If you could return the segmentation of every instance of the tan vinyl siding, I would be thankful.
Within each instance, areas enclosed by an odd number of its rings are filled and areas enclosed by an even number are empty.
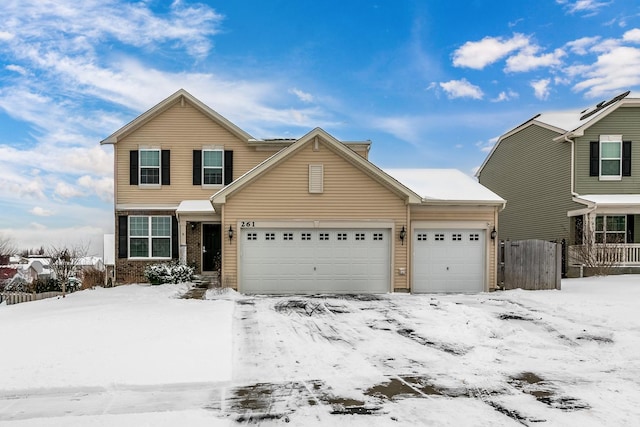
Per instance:
[[[560,134],[533,124],[502,140],[480,174],[479,181],[507,201],[506,207],[499,215],[499,238],[511,240],[531,239],[552,240],[569,239],[570,222],[566,212],[583,206],[572,201],[571,190],[570,164],[571,148],[569,143],[552,141]]]
[[[576,163],[576,193],[581,194],[636,194],[640,192],[640,107],[621,107],[586,130],[584,136],[576,139],[575,147]],[[622,135],[623,141],[632,141],[631,177],[624,177],[619,181],[600,181],[598,177],[589,177],[589,163],[590,159],[589,146],[590,141],[598,141],[600,135]]]
[[[207,199],[217,191],[216,187],[205,188],[193,185],[193,150],[200,150],[205,146],[223,146],[225,150],[233,150],[233,179],[237,178],[267,158],[274,154],[272,151],[258,151],[206,116],[187,102],[182,105],[178,101],[170,108],[115,144],[116,158],[116,179],[117,197],[116,204],[178,204],[183,200]],[[149,146],[171,151],[171,185],[158,188],[140,188],[135,185],[129,185],[129,151],[137,149],[141,146]]]
[[[457,221],[464,222],[482,222],[488,224],[494,225],[498,228],[496,223],[497,207],[471,206],[422,206],[411,206],[411,223],[421,221],[453,222]],[[489,269],[488,285],[490,289],[495,288],[497,281],[497,261],[496,257],[498,240],[491,241],[489,232],[486,237],[488,245],[487,254]],[[487,227],[491,229],[494,227]]]
[[[278,220],[287,221],[303,220],[348,221],[386,220],[395,223],[395,235],[404,224],[406,227],[407,207],[403,199],[373,179],[367,174],[330,149],[324,143],[320,143],[318,151],[314,151],[311,141],[282,162],[236,193],[228,197],[224,209],[223,217],[225,230],[232,226],[236,229],[238,221]],[[226,238],[223,247],[223,284],[237,288],[237,238],[230,241]],[[407,288],[406,275],[398,275],[398,268],[407,266],[407,246],[401,244],[397,236],[393,236],[393,270],[392,279],[394,288]],[[309,193],[309,164],[322,164],[324,172],[323,193],[315,194]]]

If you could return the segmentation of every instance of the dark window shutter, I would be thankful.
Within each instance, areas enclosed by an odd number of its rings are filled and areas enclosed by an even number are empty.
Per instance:
[[[178,228],[178,224],[177,220],[175,216],[173,216],[172,219],[172,228],[171,232],[172,238],[172,258],[174,259],[178,259],[179,257],[179,249]]]
[[[201,185],[202,179],[202,150],[193,150],[193,185]]]
[[[161,150],[161,180],[162,178],[161,185],[170,185],[170,150]]]
[[[229,150],[224,150],[224,185],[230,184],[233,180],[233,151]]]
[[[139,166],[138,157],[138,150],[131,150],[130,153],[130,185],[138,185],[138,164]]]
[[[635,215],[631,214],[627,216],[627,239],[626,243],[634,243],[634,223]]]
[[[128,258],[128,216],[118,216],[118,258]]]
[[[631,176],[631,141],[623,141],[622,146],[622,176]]]
[[[590,169],[589,176],[599,176],[599,163],[600,159],[599,152],[599,141],[590,141]]]

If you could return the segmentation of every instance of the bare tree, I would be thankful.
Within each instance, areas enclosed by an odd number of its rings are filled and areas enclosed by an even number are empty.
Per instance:
[[[14,245],[13,241],[10,237],[0,234],[0,256],[7,256],[14,255],[17,250],[15,245]]]
[[[606,236],[603,235],[602,242],[597,242],[592,224],[588,223],[585,228],[584,232],[581,236],[581,244],[573,246],[573,257],[574,261],[586,268],[593,274],[599,276],[611,274],[614,267],[621,259],[624,250],[621,246],[606,241]]]
[[[77,270],[82,257],[86,256],[89,246],[80,244],[75,246],[69,247],[62,245],[54,245],[50,246],[45,250],[45,254],[50,260],[50,266],[56,277],[60,282],[62,286],[63,297],[66,293],[67,285],[69,282],[69,278],[73,276]]]

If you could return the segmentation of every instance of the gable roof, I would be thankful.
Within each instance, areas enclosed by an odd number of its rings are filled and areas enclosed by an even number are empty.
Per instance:
[[[535,125],[552,131],[559,134],[552,140],[557,141],[564,141],[567,139],[578,137],[583,135],[585,130],[590,127],[622,106],[640,106],[640,98],[626,98],[631,92],[627,91],[615,97],[608,101],[602,101],[593,107],[581,110],[573,110],[545,112],[538,114],[527,121],[519,125],[500,136],[476,173],[476,176],[479,177],[483,169],[497,148],[503,140],[531,126]]]
[[[176,92],[139,116],[100,142],[100,144],[115,144],[122,139],[165,111],[178,102],[188,102],[198,110],[215,122],[242,140],[247,141],[256,140],[252,136],[247,133],[183,89],[181,89]]]
[[[421,197],[417,194],[356,153],[351,149],[320,128],[315,128],[292,144],[268,158],[210,197],[212,205],[225,203],[227,197],[238,191],[301,149],[307,144],[320,138],[339,155],[380,183],[400,196],[405,198],[408,203],[421,203]]]

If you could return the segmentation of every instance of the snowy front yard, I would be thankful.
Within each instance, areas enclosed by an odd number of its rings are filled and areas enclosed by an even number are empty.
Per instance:
[[[279,424],[379,426],[394,425],[637,425],[640,419],[640,318],[636,312],[640,297],[640,276],[564,280],[562,291],[511,291],[472,295],[386,295],[362,298],[346,297],[245,297],[232,293],[207,293],[207,301],[177,299],[187,286],[128,286],[79,292],[68,297],[0,307],[0,426],[196,425]]]

